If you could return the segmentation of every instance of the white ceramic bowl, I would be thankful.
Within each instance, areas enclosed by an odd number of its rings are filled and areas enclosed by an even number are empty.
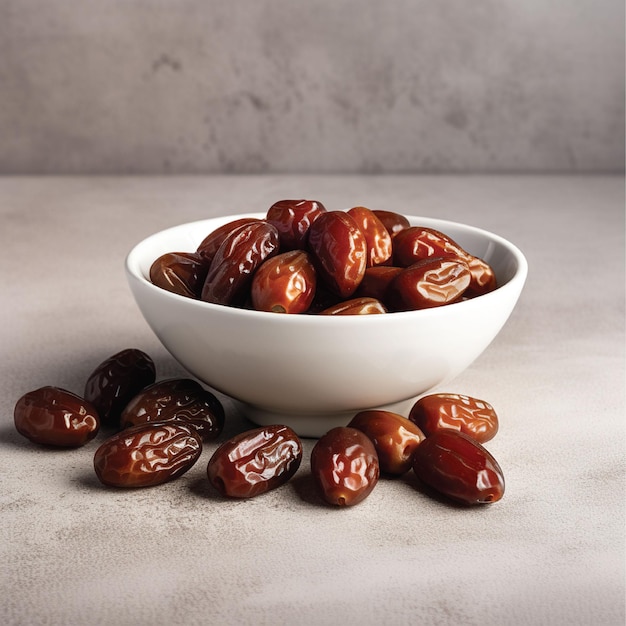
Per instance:
[[[454,222],[409,216],[411,224],[434,228],[450,236],[471,253],[486,260],[495,270],[499,286],[495,291],[470,300],[430,309],[381,315],[347,316],[288,315],[246,310],[202,302],[180,296],[157,287],[148,280],[150,266],[156,258],[169,251],[194,251],[206,235],[217,227],[243,215],[232,215],[180,225],[157,233],[138,243],[126,258],[126,270],[131,290],[145,319],[167,350],[192,374],[211,387],[238,401],[248,418],[258,424],[282,423],[290,426],[303,437],[318,437],[334,426],[347,423],[359,410],[384,407],[405,414],[416,398],[433,387],[448,382],[462,372],[487,348],[506,322],[518,300],[527,276],[527,262],[521,251],[509,241],[487,231]]]

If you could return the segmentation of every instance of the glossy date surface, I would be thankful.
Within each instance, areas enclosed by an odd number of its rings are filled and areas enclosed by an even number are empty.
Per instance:
[[[302,456],[302,446],[299,438],[293,430],[284,425],[270,425],[243,432],[222,444],[212,455],[207,466],[207,473],[210,483],[224,496],[234,498],[251,498],[282,486],[293,476],[301,464]]]
[[[380,474],[378,457],[373,443],[362,431],[351,427],[337,427],[330,430],[316,442],[311,453],[311,472],[319,494],[329,504],[340,507],[356,505],[368,497],[378,482]]]
[[[151,265],[149,273],[151,282],[161,288],[185,297],[198,298],[207,275],[209,267],[209,263],[197,253],[177,252],[171,252],[160,256]]]
[[[225,414],[223,406],[217,397],[193,379],[180,378],[165,380],[153,383],[135,395],[122,412],[120,422],[123,429],[149,422],[180,420],[193,426],[205,441],[213,440],[220,434],[224,426]]]
[[[413,457],[413,469],[418,478],[436,491],[459,503],[469,505],[493,503],[503,498],[505,486],[503,473],[495,458],[478,442],[464,434],[450,430],[441,430],[426,437],[417,448]]]
[[[154,363],[149,355],[138,349],[131,348],[120,351],[108,358],[95,368],[86,381],[84,395],[85,399],[93,404],[98,412],[102,426],[119,427],[120,416],[127,403],[140,391],[145,387],[155,382],[156,374]]]
[[[96,451],[94,457],[94,469],[99,480],[105,485],[126,488],[135,488],[155,486],[177,478],[189,470],[199,458],[202,450],[202,441],[199,434],[191,425],[175,421],[169,422],[151,422],[126,429],[105,440]]]
[[[198,246],[196,251],[198,255],[210,264],[215,256],[219,248],[228,235],[242,226],[261,221],[257,218],[249,217],[244,217],[228,222],[209,233]]]
[[[280,247],[283,252],[295,249],[306,249],[306,245],[309,228],[321,213],[326,212],[326,208],[319,201],[303,199],[299,200],[282,200],[275,203],[267,210],[266,220],[276,228],[279,234]]]
[[[241,306],[249,295],[250,286],[254,272],[265,260],[278,252],[279,244],[278,233],[275,227],[265,221],[256,221],[239,227],[229,233],[218,249],[214,257],[201,293],[201,299],[207,302],[232,306]]]
[[[415,403],[409,414],[409,419],[417,425],[427,436],[444,429],[453,430],[466,434],[482,444],[490,440],[497,434],[499,425],[497,413],[488,402],[462,394],[444,393],[425,395]]]
[[[311,305],[316,292],[317,275],[309,254],[302,250],[292,250],[274,256],[262,263],[254,275],[251,286],[251,295],[252,305],[255,310],[271,312],[295,314],[306,312]]]
[[[471,278],[469,270],[465,262],[455,258],[443,258],[439,257],[425,259],[406,268],[391,281],[386,296],[389,307],[395,311],[403,311],[425,309],[450,304],[459,300],[467,289],[470,283]]]
[[[413,422],[401,415],[387,410],[368,410],[357,413],[347,426],[361,430],[372,441],[376,450],[381,471],[388,474],[397,475],[402,475],[411,469],[413,453],[424,439],[424,433]]]
[[[373,212],[376,216],[383,224],[393,239],[400,231],[410,227],[410,221],[403,215],[393,211],[377,209],[374,209]]]
[[[323,315],[359,315],[382,314],[387,313],[387,310],[383,303],[374,298],[366,297],[358,297],[342,301],[323,310],[318,314]]]
[[[374,212],[367,208],[358,206],[351,208],[347,212],[354,220],[365,237],[367,244],[367,267],[380,265],[388,261],[392,255],[392,238],[388,231],[384,225]]]
[[[43,445],[59,447],[80,447],[93,439],[99,431],[100,422],[97,410],[93,405],[72,392],[54,386],[46,386],[27,393],[18,400],[14,409],[14,423],[18,432],[32,442]]]
[[[341,298],[348,298],[355,292],[363,277],[367,264],[367,243],[365,237],[352,217],[343,211],[328,211],[323,213],[314,221],[309,230],[308,247],[313,256],[319,279],[324,281],[327,287]]]

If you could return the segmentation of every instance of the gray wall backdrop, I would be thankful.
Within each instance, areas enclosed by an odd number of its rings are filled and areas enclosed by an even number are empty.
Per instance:
[[[0,0],[0,174],[47,173],[162,173],[351,172],[624,171],[624,0],[137,0]]]

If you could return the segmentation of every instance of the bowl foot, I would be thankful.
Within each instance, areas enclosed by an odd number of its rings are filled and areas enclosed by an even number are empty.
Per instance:
[[[331,429],[340,426],[346,426],[350,421],[361,409],[345,411],[312,413],[313,414],[281,413],[249,405],[238,401],[234,401],[237,407],[247,419],[260,426],[280,424],[290,427],[302,438],[319,438]],[[393,411],[407,417],[417,397],[378,407],[372,409]]]

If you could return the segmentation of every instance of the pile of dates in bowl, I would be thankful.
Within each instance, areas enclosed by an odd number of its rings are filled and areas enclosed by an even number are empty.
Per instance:
[[[137,244],[126,257],[126,273],[132,293],[145,320],[167,350],[197,379],[238,402],[245,415],[258,425],[286,424],[302,436],[320,437],[334,425],[343,425],[362,409],[403,410],[415,398],[455,378],[483,352],[505,324],[520,295],[528,268],[522,252],[506,239],[479,228],[445,220],[418,217],[384,209],[355,206],[347,210],[330,210],[317,200],[279,200],[261,213],[229,215],[180,225],[155,233]]]
[[[76,449],[93,443],[101,428],[107,433],[93,453],[93,468],[99,481],[108,488],[128,489],[155,487],[179,478],[197,463],[206,445],[213,442],[206,468],[206,478],[214,490],[225,499],[249,499],[282,487],[299,471],[304,451],[299,435],[287,425],[273,424],[244,430],[220,442],[226,415],[218,397],[191,378],[157,380],[153,361],[145,352],[132,348],[116,353],[99,364],[87,378],[81,395],[51,385],[24,394],[14,406],[15,429],[34,444],[55,448]],[[464,506],[498,502],[504,494],[504,476],[498,463],[482,444],[493,438],[499,428],[497,414],[489,403],[464,395],[439,393],[423,396],[415,403],[407,417],[385,410],[358,411],[347,424],[332,428],[315,441],[310,454],[310,477],[321,502],[338,507],[349,507],[365,500],[383,477],[399,477],[413,470],[423,491]]]

